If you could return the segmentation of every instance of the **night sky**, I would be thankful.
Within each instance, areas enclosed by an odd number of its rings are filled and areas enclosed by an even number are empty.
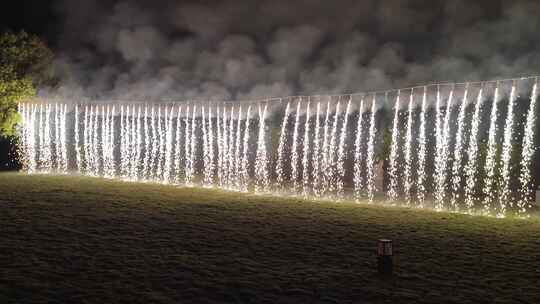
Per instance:
[[[482,80],[533,74],[540,63],[536,30],[540,27],[540,4],[536,1],[355,1],[351,0],[315,1],[266,0],[262,1],[174,1],[170,0],[78,1],[57,0],[53,1],[18,1],[22,17],[5,10],[1,19],[5,26],[15,29],[23,28],[44,38],[57,54],[56,68],[62,80],[59,87],[49,90],[42,90],[40,94],[125,99],[245,99],[296,94],[343,93],[392,88],[438,81]]]
[[[23,1],[13,1],[10,5],[9,9],[2,9],[0,12],[0,29],[17,31],[22,30],[35,34],[47,41],[50,46],[54,46],[53,44],[57,41],[60,28],[61,21],[57,12],[54,6],[58,1],[21,0]],[[19,12],[18,14],[13,12]]]

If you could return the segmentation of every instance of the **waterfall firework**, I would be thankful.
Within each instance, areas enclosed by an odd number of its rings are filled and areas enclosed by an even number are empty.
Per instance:
[[[468,86],[466,86],[463,96],[461,104],[460,103],[457,125],[457,130],[455,138],[454,155],[453,153],[452,174],[451,182],[452,188],[451,209],[455,210],[459,210],[459,200],[461,199],[462,177],[461,173],[463,157],[463,136],[465,125],[464,127],[465,121],[466,107],[468,100]]]
[[[422,85],[421,104],[415,104],[415,88],[395,90],[391,122],[387,123],[391,134],[387,148],[377,125],[386,126],[377,113],[381,107],[377,93],[321,97],[290,97],[278,103],[270,100],[245,104],[207,102],[181,104],[71,103],[55,101],[20,103],[20,158],[24,172],[66,174],[75,173],[134,181],[153,182],[191,186],[219,187],[230,190],[264,192],[277,191],[314,197],[363,200],[373,202],[376,194],[386,195],[390,204],[502,216],[510,214],[527,216],[532,200],[532,170],[535,148],[537,83],[532,84],[522,138],[515,116],[518,106],[517,79],[502,95],[503,86],[495,82],[453,84],[438,84],[436,91]],[[387,162],[388,186],[381,184],[379,151],[388,151]],[[504,124],[500,127],[498,104],[502,99],[508,102]],[[485,104],[491,104],[487,129],[481,128]],[[429,100],[434,100],[434,132],[430,132]],[[464,90],[460,105],[453,104],[454,90]],[[405,109],[400,104],[404,90],[410,91]],[[468,101],[468,93],[479,88],[475,100]],[[482,154],[483,138],[487,138],[486,153]],[[366,111],[365,97],[370,95],[371,103]],[[513,150],[521,153],[521,159],[513,159]],[[522,141],[521,151],[513,146],[516,141]],[[258,114],[251,118],[253,107],[257,109]],[[403,127],[399,117],[407,117]],[[449,91],[440,90],[443,85],[449,86]],[[448,92],[445,105],[442,92]],[[429,157],[428,151],[434,151],[434,157]],[[520,168],[516,174],[512,168]],[[386,101],[390,92],[385,92]],[[502,149],[497,148],[502,140]],[[528,77],[518,81],[529,81]]]
[[[530,104],[526,120],[525,129],[522,148],[520,174],[519,178],[520,182],[520,192],[521,196],[518,202],[518,212],[521,214],[525,214],[533,199],[531,193],[531,178],[532,180],[531,167],[532,161],[535,150],[534,141],[534,129],[536,121],[536,113],[537,91],[538,80],[536,79],[531,93]]]
[[[357,200],[361,198],[362,192],[362,185],[363,177],[362,173],[363,169],[362,163],[363,159],[362,152],[362,134],[363,130],[362,128],[363,120],[363,116],[364,100],[362,97],[360,104],[358,114],[358,119],[357,123],[356,136],[354,147],[354,173],[353,177],[354,185],[354,195]],[[393,159],[391,156],[391,167],[395,162],[395,156]],[[395,131],[392,135],[397,134]],[[394,198],[394,195],[390,195],[390,196]],[[394,148],[394,141],[393,143],[392,143]],[[395,150],[397,152],[397,146]]]

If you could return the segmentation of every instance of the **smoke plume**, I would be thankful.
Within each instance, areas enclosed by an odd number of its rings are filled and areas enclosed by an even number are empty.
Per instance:
[[[273,0],[175,1],[171,0],[77,1],[64,0],[56,7],[62,19],[63,31],[58,39],[56,67],[61,80],[57,88],[41,90],[43,95],[131,100],[169,100],[200,99],[224,100],[260,98],[298,94],[342,93],[384,89],[440,81],[455,81],[486,79],[532,74],[540,64],[540,56],[537,30],[540,26],[540,4],[536,1],[499,1],[365,0]]]

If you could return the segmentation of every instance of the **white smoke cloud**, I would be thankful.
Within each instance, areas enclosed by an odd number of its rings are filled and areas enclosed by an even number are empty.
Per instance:
[[[64,30],[58,39],[58,57],[56,64],[62,80],[57,88],[42,89],[42,94],[104,98],[148,100],[215,99],[254,99],[293,94],[317,94],[386,89],[438,81],[460,81],[534,74],[540,63],[536,33],[540,25],[540,4],[533,1],[414,1],[358,1],[348,0],[326,1],[292,1],[288,0],[238,1],[228,0],[216,2],[157,0],[150,2],[137,0],[109,1],[100,0],[79,2],[65,0],[59,7],[63,20]]]

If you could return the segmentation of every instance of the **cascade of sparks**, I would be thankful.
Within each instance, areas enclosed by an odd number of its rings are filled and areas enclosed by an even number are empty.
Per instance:
[[[455,142],[452,169],[452,186],[451,209],[456,211],[458,208],[459,202],[461,198],[462,175],[461,173],[462,163],[463,137],[465,120],[466,108],[468,100],[468,85],[467,83],[464,93],[458,116],[457,130]]]
[[[234,182],[234,186],[236,190],[240,190],[240,174],[241,160],[240,156],[241,152],[241,127],[242,113],[242,108],[240,105],[238,112],[237,126],[236,131],[235,144],[234,161],[235,159],[234,176],[233,174]]]
[[[18,103],[20,116],[18,153],[24,172],[61,174],[78,173],[93,176],[188,186],[219,187],[236,191],[268,193],[272,189],[306,196],[361,200],[364,196],[373,203],[377,190],[376,181],[382,177],[376,167],[376,151],[385,151],[377,139],[377,129],[385,120],[378,121],[377,95],[373,93],[369,115],[364,117],[365,95],[360,101],[354,123],[349,123],[353,95],[290,98],[288,102],[278,107],[270,105],[270,100],[259,102],[258,115],[251,116],[251,105],[245,108],[241,105],[209,102],[183,105],[165,104],[117,104],[98,103],[69,104],[60,102]],[[469,84],[465,86],[456,121],[452,119],[454,84],[452,84],[445,105],[440,86],[432,93],[428,86],[423,87],[422,104],[416,114],[414,100],[414,89],[410,89],[405,128],[400,130],[402,90],[396,92],[392,125],[388,162],[388,202],[394,205],[429,207],[427,196],[434,195],[434,209],[504,217],[514,212],[526,218],[533,199],[532,187],[537,101],[537,82],[533,84],[523,135],[518,132],[515,113],[518,79],[505,91],[497,84],[492,102],[488,131],[482,129],[486,95],[485,82],[480,84],[473,111],[467,115]],[[500,94],[509,96],[504,122],[498,120]],[[428,113],[427,102],[431,95],[436,100],[434,121]],[[487,152],[485,164],[481,161],[480,145],[483,137],[487,137]],[[521,160],[513,159],[516,141],[522,141]],[[498,151],[498,138],[502,138],[502,152],[499,164]],[[399,198],[403,186],[404,202]],[[433,158],[428,156],[431,149],[435,153]],[[479,179],[483,171],[486,175],[484,179]],[[433,190],[428,184],[433,179]],[[514,174],[514,165],[520,174]],[[435,130],[430,133],[431,122]]]
[[[426,189],[425,188],[426,173],[425,172],[426,150],[426,123],[425,119],[427,107],[427,87],[424,87],[420,116],[420,126],[418,140],[419,147],[418,154],[418,159],[417,182],[417,198],[419,207],[424,207],[425,193]]]
[[[519,180],[520,182],[520,197],[517,203],[518,214],[524,216],[529,208],[533,200],[531,188],[531,182],[532,178],[531,169],[532,160],[535,152],[534,141],[534,131],[536,120],[536,104],[538,95],[537,88],[538,80],[535,79],[530,98],[530,103],[525,125],[522,148]]]
[[[171,109],[166,109],[165,146],[164,170],[163,175],[163,183],[170,183],[171,179],[171,166],[172,162],[173,136],[173,107],[169,108]],[[139,163],[140,153],[140,136],[139,138],[140,130],[140,107],[139,107],[137,123],[137,153],[136,158]]]
[[[210,187],[212,183],[212,173],[210,164],[209,149],[209,143],[208,130],[207,128],[208,124],[207,122],[205,109],[206,108],[202,107],[202,120],[203,142],[203,156],[204,170],[204,174],[203,185],[206,187]]]
[[[293,135],[293,140],[291,152],[291,178],[293,185],[293,192],[297,192],[298,186],[298,178],[299,174],[298,165],[299,158],[298,151],[298,143],[299,131],[300,117],[301,101],[298,101],[296,112],[294,128]]]
[[[441,123],[440,136],[439,141],[440,147],[437,152],[438,157],[436,160],[435,181],[436,179],[435,202],[435,209],[440,211],[443,210],[446,196],[447,184],[447,168],[450,146],[449,148],[450,132],[450,120],[452,109],[453,93],[454,89],[452,87],[447,100],[445,114],[443,122]],[[438,109],[440,107],[441,101],[440,91],[438,89],[437,96]],[[442,120],[442,117],[438,118]],[[443,115],[437,114],[441,116]]]
[[[302,192],[304,196],[308,196],[310,194],[309,191],[309,147],[310,145],[309,140],[310,124],[309,126],[310,118],[310,101],[308,100],[306,111],[305,125],[304,130],[303,146],[302,169]]]
[[[249,149],[250,127],[251,117],[250,118],[251,112],[251,106],[248,107],[246,114],[243,143],[242,150],[241,178],[242,180],[240,190],[245,192],[248,191],[250,178],[249,171],[249,161],[248,157]]]
[[[197,107],[193,106],[192,118],[191,127],[190,149],[190,160],[188,169],[189,169],[188,173],[186,175],[189,177],[186,179],[189,186],[193,185],[194,177],[196,173],[195,170],[195,162],[197,143],[196,129],[197,125],[196,116],[197,111]]]
[[[82,160],[80,144],[80,134],[79,123],[80,125],[79,118],[79,110],[78,105],[75,106],[74,117],[74,139],[75,151],[77,170],[82,172],[83,170],[82,164]]]
[[[436,125],[435,129],[436,143],[435,168],[435,191],[434,195],[435,199],[435,207],[437,210],[441,210],[444,203],[445,190],[443,177],[441,173],[443,156],[445,142],[444,141],[443,134],[441,106],[441,99],[440,88],[441,87],[437,86],[436,101],[436,105],[435,109],[436,113]]]
[[[185,131],[184,146],[184,157],[185,163],[184,170],[185,172],[184,183],[189,186],[191,183],[193,177],[191,174],[191,164],[192,166],[191,159],[191,139],[192,133],[191,135],[192,127],[191,129],[190,110],[190,106],[188,106],[186,110],[186,114],[184,118]]]
[[[163,167],[162,162],[164,154],[165,140],[165,130],[163,130],[163,123],[162,108],[160,105],[158,108],[158,121],[157,119],[158,124],[157,128],[158,140],[158,145],[156,163],[157,170],[156,171],[156,180],[160,180],[163,175]],[[166,116],[166,112],[165,110],[165,114]],[[130,157],[131,161],[132,157]],[[132,138],[132,136],[129,137]]]
[[[483,204],[485,209],[491,210],[492,206],[494,202],[494,184],[496,165],[497,143],[497,134],[498,130],[497,125],[497,105],[499,97],[499,89],[498,84],[495,90],[492,105],[490,117],[490,121],[487,152],[484,171],[486,176],[484,179],[484,185],[483,189],[484,199]]]
[[[389,180],[390,178],[387,194],[389,201],[393,203],[397,200],[398,196],[398,186],[399,182],[398,169],[398,151],[400,134],[399,129],[399,118],[400,96],[400,92],[398,90],[394,107],[394,115],[392,127],[392,135],[390,152],[389,159]],[[358,133],[361,133],[361,113],[360,115],[358,125]],[[357,141],[360,141],[359,137],[357,137]],[[356,148],[359,150],[359,147]]]
[[[354,196],[356,200],[360,199],[362,195],[363,177],[362,163],[363,159],[362,152],[362,140],[363,124],[364,98],[362,98],[360,104],[358,113],[358,117],[355,142],[354,147],[355,147],[354,160],[354,174],[353,178],[354,186]]]
[[[150,179],[155,179],[156,177],[158,159],[159,143],[159,135],[156,124],[160,121],[155,117],[155,110],[153,105],[151,111],[151,120],[150,128],[152,136],[151,141],[151,145],[150,166],[151,170],[149,170],[148,175]],[[187,163],[186,166],[187,168]]]
[[[408,109],[407,128],[405,138],[405,158],[404,183],[404,188],[406,204],[407,206],[411,206],[412,193],[412,139],[413,117],[413,111],[414,91],[411,89],[409,100]]]
[[[367,151],[366,167],[367,169],[367,190],[368,198],[369,202],[373,202],[374,196],[376,189],[374,178],[375,178],[375,154],[374,156],[375,136],[377,131],[375,126],[376,122],[375,120],[376,114],[376,97],[374,93],[372,102],[370,123],[368,144]]]
[[[500,179],[499,206],[499,217],[504,217],[508,207],[513,207],[513,199],[511,195],[510,182],[512,150],[512,146],[514,123],[514,104],[517,97],[515,83],[511,89],[510,97],[507,110],[507,114],[505,122],[503,138],[503,144],[501,158],[500,174],[501,180]]]
[[[228,130],[229,137],[228,141],[227,162],[227,169],[228,167],[227,176],[228,189],[234,189],[234,175],[235,161],[234,157],[235,145],[235,129],[234,120],[235,116],[234,111],[234,105],[231,109],[229,123],[228,127],[229,131]]]
[[[466,179],[465,188],[465,206],[472,214],[475,203],[475,195],[477,180],[478,143],[478,135],[480,122],[481,118],[480,115],[483,104],[483,88],[480,88],[477,98],[471,124],[471,130],[469,138],[469,145],[467,151],[467,157],[468,159],[465,168],[465,175]]]
[[[175,129],[175,138],[174,142],[173,171],[174,176],[173,182],[177,184],[180,182],[181,172],[181,157],[182,153],[181,144],[181,124],[182,108],[180,105],[177,110],[176,122]],[[148,137],[147,132],[146,114],[147,110],[145,105],[145,119],[144,123],[145,135],[145,151],[148,151],[149,143],[147,140]]]
[[[287,136],[286,134],[290,111],[290,103],[288,102],[286,106],[285,113],[282,124],[278,148],[278,155],[276,171],[277,175],[277,184],[280,188],[284,186],[284,174],[283,169],[285,165],[284,162],[284,153],[286,142]]]
[[[320,102],[318,100],[316,110],[315,124],[314,137],[314,149],[312,155],[312,163],[313,171],[312,169],[313,190],[313,194],[317,197],[321,197],[321,180],[320,155],[321,151],[320,150]]]
[[[337,147],[336,143],[337,139],[337,132],[339,119],[340,109],[340,104],[341,100],[339,98],[335,109],[334,118],[332,123],[332,127],[330,135],[330,140],[327,148],[328,150],[327,163],[328,161],[327,168],[329,185],[327,190],[333,193],[336,187],[337,173],[337,168],[336,151]]]
[[[329,145],[328,141],[329,131],[330,121],[329,123],[330,111],[330,97],[327,103],[325,119],[324,124],[323,136],[322,155],[322,162],[323,174],[322,179],[323,177],[322,185],[321,194],[325,194],[328,190],[331,182],[331,170],[330,168],[331,164],[329,160]]]
[[[337,173],[338,175],[337,180],[337,184],[336,188],[337,190],[337,194],[339,198],[343,198],[344,194],[343,192],[345,171],[344,164],[346,144],[347,134],[348,121],[350,110],[351,102],[351,98],[350,96],[347,104],[340,133],[337,160]]]
[[[255,191],[260,192],[267,192],[269,186],[268,167],[268,163],[266,143],[266,124],[265,124],[267,112],[267,104],[265,104],[263,109],[261,112],[261,107],[259,104],[259,126],[257,148],[255,170]]]

